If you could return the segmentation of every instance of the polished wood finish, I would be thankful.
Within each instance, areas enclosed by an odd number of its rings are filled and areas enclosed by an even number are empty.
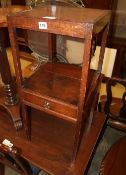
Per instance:
[[[10,69],[6,52],[5,46],[3,40],[0,40],[0,71],[2,80],[4,84],[5,90],[5,99],[3,96],[0,100],[0,105],[2,105],[11,115],[11,117],[15,126],[15,127],[17,130],[21,128],[22,126],[21,118],[19,113],[19,109],[16,109],[20,106],[19,105],[15,90],[13,87],[13,79],[11,75]],[[7,21],[6,16],[10,14],[11,13],[18,12],[27,9],[27,7],[23,6],[8,6],[10,7],[0,8],[0,30],[1,30],[5,27],[7,27]]]
[[[122,138],[113,145],[110,148],[106,154],[102,162],[100,170],[100,175],[125,175],[126,171],[126,165],[125,161],[126,155],[126,137],[124,137]]]
[[[48,22],[48,27],[46,30],[46,32],[57,34],[72,36],[82,38],[86,38],[87,36],[90,40],[91,36],[91,31],[95,34],[96,34],[102,30],[107,23],[110,18],[110,14],[109,11],[105,11],[93,9],[86,9],[67,7],[63,7],[61,6],[57,7],[56,13],[54,17],[57,19],[51,20],[44,18],[47,14],[50,16],[52,16],[51,12],[52,14],[51,6],[47,6],[49,7],[43,7],[43,11],[40,6],[40,9],[39,7],[25,13],[20,14],[18,13],[17,15],[13,16],[13,20],[11,20],[11,17],[9,18],[11,21],[11,25],[15,25],[14,26],[19,28],[30,29],[32,28],[37,31],[41,31],[43,30],[39,29],[38,24],[41,20],[43,17],[43,21]],[[20,16],[20,19],[24,21],[22,24],[19,20],[17,20]],[[68,16],[67,13],[70,9],[68,8],[72,8]],[[31,27],[31,22],[29,19],[29,18],[33,21],[32,25]],[[74,14],[80,13],[80,15],[76,15]],[[27,19],[27,14],[30,17],[28,18]],[[81,23],[84,25],[83,26],[79,24]],[[98,18],[100,15],[100,21]],[[36,18],[33,17],[36,16]],[[88,27],[87,25],[88,22]],[[93,26],[93,31],[92,29]],[[62,15],[62,19],[61,17]],[[101,24],[102,22],[102,26]]]
[[[27,113],[26,106],[29,106],[51,115],[57,120],[61,119],[74,125],[73,142],[69,159],[69,163],[74,164],[76,160],[84,129],[86,135],[86,128],[91,129],[95,108],[98,98],[99,91],[103,76],[101,74],[102,64],[108,30],[108,25],[110,16],[110,12],[106,11],[89,9],[75,8],[58,6],[56,8],[55,14],[53,13],[54,20],[47,18],[52,15],[52,10],[53,6],[43,6],[21,13],[16,13],[18,14],[8,16],[9,35],[10,35],[15,68],[17,81],[18,85],[18,91],[21,102],[22,110],[22,116],[24,120],[24,126],[27,133],[27,137],[30,138],[32,130],[30,123],[30,117]],[[23,79],[22,72],[20,64],[20,53],[18,48],[16,28],[45,32],[47,32],[49,37],[48,42],[49,62],[44,64],[30,77],[24,82]],[[55,55],[56,49],[54,40],[56,34],[67,35],[73,37],[83,38],[85,46],[84,48],[83,63],[81,68],[79,65],[66,64],[57,62],[57,59]],[[103,34],[101,45],[101,49],[99,59],[98,69],[95,71],[90,70],[91,53],[92,43],[92,36],[97,35],[101,30]],[[38,25],[41,20],[47,24],[47,29],[40,29]],[[75,15],[79,13],[79,16]]]

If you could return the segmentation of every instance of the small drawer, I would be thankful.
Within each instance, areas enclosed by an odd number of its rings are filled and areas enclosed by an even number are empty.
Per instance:
[[[57,99],[52,99],[47,97],[43,97],[39,95],[31,93],[32,92],[27,91],[23,91],[23,100],[25,103],[26,104],[35,108],[37,108],[45,112],[49,113],[53,115],[55,115],[60,118],[61,118],[74,122],[76,122],[77,118],[77,107],[73,105],[67,104],[63,102],[56,100]]]

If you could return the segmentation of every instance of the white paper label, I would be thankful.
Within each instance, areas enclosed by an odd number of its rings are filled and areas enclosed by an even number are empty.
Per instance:
[[[39,22],[39,29],[47,29],[47,22]]]

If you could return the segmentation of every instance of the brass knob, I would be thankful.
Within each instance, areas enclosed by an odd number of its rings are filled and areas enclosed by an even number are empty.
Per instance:
[[[45,107],[43,108],[50,109],[50,103],[47,101],[45,101],[43,106]]]

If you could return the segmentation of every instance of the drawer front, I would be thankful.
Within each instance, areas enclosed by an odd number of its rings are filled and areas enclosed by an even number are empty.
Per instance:
[[[77,118],[77,107],[72,105],[65,104],[65,103],[54,100],[49,98],[43,97],[40,96],[32,93],[31,94],[28,92],[23,91],[23,100],[25,104],[26,102],[26,104],[35,108],[37,108],[43,111],[57,116],[58,117],[74,122],[76,122]]]

